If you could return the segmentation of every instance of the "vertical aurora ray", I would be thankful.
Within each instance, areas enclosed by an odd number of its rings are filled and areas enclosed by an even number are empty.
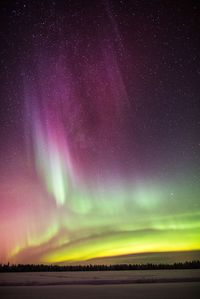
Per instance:
[[[70,181],[69,167],[68,163],[69,159],[67,151],[62,151],[59,141],[62,142],[62,140],[57,140],[55,134],[53,134],[52,130],[43,130],[42,126],[40,126],[35,129],[35,148],[36,166],[38,173],[41,177],[45,184],[48,191],[55,199],[58,205],[62,205],[65,203],[67,195],[69,191],[69,179]]]

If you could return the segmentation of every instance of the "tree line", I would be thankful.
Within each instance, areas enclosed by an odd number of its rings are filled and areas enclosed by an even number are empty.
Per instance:
[[[151,263],[143,264],[125,264],[103,265],[62,265],[63,266],[57,265],[35,264],[0,264],[0,272],[44,272],[67,271],[108,271],[131,270],[153,270],[176,269],[200,269],[200,260],[193,261],[189,261],[181,263],[165,264],[166,263],[155,264]]]

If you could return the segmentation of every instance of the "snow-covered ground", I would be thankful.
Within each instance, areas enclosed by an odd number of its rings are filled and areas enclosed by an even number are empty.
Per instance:
[[[0,273],[0,286],[5,285],[11,286],[24,285],[57,285],[90,284],[123,284],[142,283],[146,283],[177,282],[200,282],[200,269],[194,269],[190,270],[155,270],[125,271],[102,271],[80,272],[39,272],[17,273]]]
[[[98,299],[102,298],[107,299],[140,299],[144,298],[153,299],[195,299],[199,298],[200,290],[200,270],[157,270],[155,271],[121,271],[89,272],[53,272],[21,273],[0,273],[0,298],[3,299],[60,299]]]

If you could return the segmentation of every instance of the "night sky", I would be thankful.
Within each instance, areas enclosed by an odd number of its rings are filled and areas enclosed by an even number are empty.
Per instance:
[[[0,8],[0,101],[1,105],[0,130],[0,262],[41,263],[80,262],[86,259],[137,253],[194,250],[200,249],[200,54],[200,1],[135,1],[131,0],[79,1],[56,1],[1,1]]]

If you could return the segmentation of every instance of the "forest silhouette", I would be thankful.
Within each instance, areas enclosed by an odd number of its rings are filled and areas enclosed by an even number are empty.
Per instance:
[[[35,264],[9,264],[11,263],[4,264],[0,264],[0,272],[45,272],[68,271],[110,271],[133,270],[149,270],[182,269],[200,269],[200,260],[196,260],[192,261],[187,261],[183,263],[164,264],[164,263],[155,264],[151,263],[145,264],[125,264],[103,265],[91,265],[93,264],[85,265],[61,265],[63,266],[57,265]]]

